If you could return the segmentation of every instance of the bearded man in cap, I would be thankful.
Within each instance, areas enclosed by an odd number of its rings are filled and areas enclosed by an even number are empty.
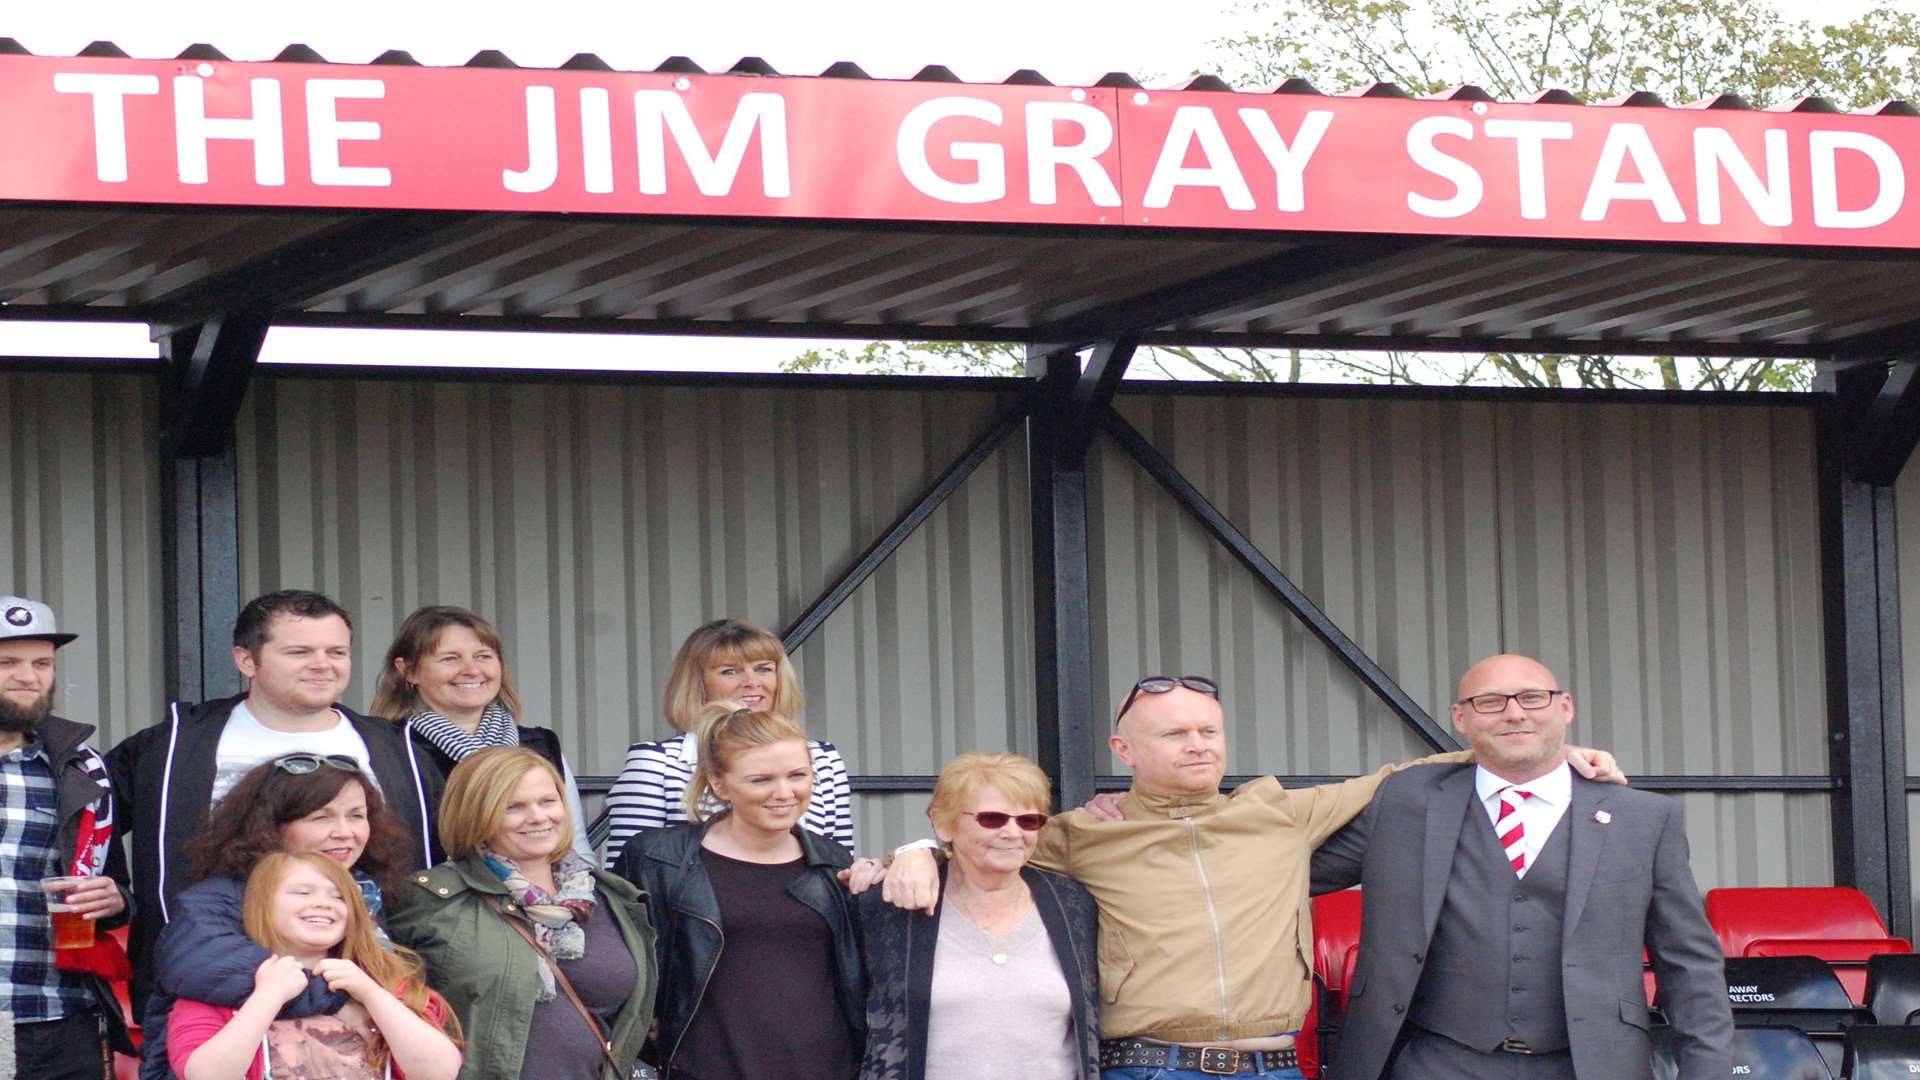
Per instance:
[[[13,1075],[34,1080],[97,1080],[112,1077],[112,1049],[133,1052],[108,979],[128,976],[126,956],[113,941],[97,934],[92,946],[56,949],[48,900],[60,900],[100,928],[125,922],[128,896],[103,872],[110,848],[113,802],[106,764],[85,741],[95,728],[52,715],[56,650],[77,636],[57,631],[53,612],[46,604],[20,597],[0,596],[0,1005],[13,1037]],[[79,885],[50,894],[41,883],[50,878],[79,879]]]

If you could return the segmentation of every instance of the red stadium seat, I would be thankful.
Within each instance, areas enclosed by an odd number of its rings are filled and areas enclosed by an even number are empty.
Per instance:
[[[1357,956],[1361,921],[1361,890],[1354,888],[1313,899],[1314,937],[1314,972],[1317,982],[1315,1000],[1299,1039],[1302,1071],[1309,1077],[1318,1076],[1327,1044],[1338,1029],[1344,1014],[1347,988]]]
[[[1706,915],[1720,938],[1725,956],[1734,957],[1746,956],[1748,945],[1758,939],[1888,939],[1888,929],[1866,895],[1846,887],[1752,887],[1711,889],[1705,896]]]

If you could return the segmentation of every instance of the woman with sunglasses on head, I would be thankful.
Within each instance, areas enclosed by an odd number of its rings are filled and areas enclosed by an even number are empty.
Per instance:
[[[247,935],[242,912],[245,883],[257,864],[268,855],[284,852],[322,854],[349,871],[376,925],[383,909],[383,897],[402,885],[421,857],[412,837],[353,758],[299,753],[280,756],[244,774],[188,849],[188,880],[194,883],[178,895],[155,951],[156,985],[143,1014],[142,1079],[163,1080],[170,1076],[167,1048],[169,1017],[175,998],[237,1008],[253,993],[255,973],[271,954]],[[349,999],[315,975],[304,990],[285,1004],[290,1018],[337,1012]]]
[[[437,604],[416,610],[403,621],[382,665],[370,713],[400,722],[416,746],[439,767],[439,776],[447,776],[460,761],[483,748],[524,745],[537,751],[560,771],[571,819],[585,822],[575,777],[552,729],[523,725],[520,699],[505,666],[503,642],[495,628],[483,617],[465,608]],[[593,856],[584,828],[576,832],[575,848],[586,858]]]
[[[836,875],[853,861],[845,847],[800,827],[816,774],[805,735],[792,719],[725,701],[708,703],[700,712],[698,764],[685,796],[690,823],[639,833],[626,847],[616,868],[651,897],[660,974],[657,1057],[662,1080],[851,1080],[858,1071],[865,1024],[865,986],[852,901]]]
[[[561,775],[544,756],[526,747],[484,749],[464,759],[450,775],[440,804],[439,832],[449,860],[411,877],[387,920],[394,940],[417,951],[426,962],[430,980],[459,1015],[468,1040],[460,1080],[629,1080],[652,1018],[655,985],[649,900],[626,881],[593,865],[571,847],[574,824],[561,793]]]
[[[354,881],[337,861],[321,853],[270,853],[254,868],[245,886],[242,909],[247,936],[258,948],[272,952],[254,971],[252,993],[237,1007],[182,998],[174,1008],[169,1060],[181,1080],[259,1080],[270,1075],[321,1080],[454,1080],[462,1056],[447,1028],[459,1029],[444,1001],[429,989],[418,956],[384,945]],[[305,994],[315,978],[351,1000],[334,1014],[301,1018],[279,1016],[283,1005]]]
[[[804,710],[803,696],[793,666],[778,638],[750,621],[728,618],[709,623],[693,631],[678,649],[665,689],[664,716],[678,734],[663,740],[634,743],[628,750],[624,768],[606,797],[610,828],[606,850],[611,864],[635,832],[690,821],[683,796],[699,763],[699,743],[694,733],[703,704],[721,700],[734,701],[752,710],[779,713],[799,722]],[[801,826],[853,850],[854,832],[846,765],[833,744],[810,739],[806,744],[815,775],[811,800]]]
[[[1069,878],[1027,864],[1048,817],[1050,781],[1035,763],[1012,753],[968,753],[955,758],[942,770],[927,811],[944,851],[938,909],[933,916],[888,905],[877,891],[867,891],[857,900],[865,937],[868,1037],[860,1080],[958,1080],[1019,1075],[1024,1080],[1098,1080],[1098,910],[1090,894]]]

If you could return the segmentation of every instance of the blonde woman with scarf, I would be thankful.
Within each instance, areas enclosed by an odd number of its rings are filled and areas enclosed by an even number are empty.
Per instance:
[[[575,824],[561,791],[561,775],[543,755],[525,747],[483,749],[460,762],[449,778],[439,806],[439,834],[449,860],[412,877],[387,918],[391,938],[419,953],[427,965],[429,982],[448,999],[467,1032],[466,1058],[458,1080],[629,1080],[652,1017],[656,977],[646,898],[628,882],[596,868],[571,847]]]

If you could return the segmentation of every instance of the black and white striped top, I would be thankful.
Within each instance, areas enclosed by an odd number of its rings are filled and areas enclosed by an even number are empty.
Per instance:
[[[697,739],[689,732],[665,740],[640,742],[630,745],[622,772],[609,791],[606,802],[610,825],[606,851],[608,864],[616,860],[630,838],[640,830],[687,822],[683,799],[698,759]],[[830,743],[808,740],[815,776],[812,796],[802,820],[802,827],[854,850],[854,831],[850,805],[850,787],[842,754]]]

